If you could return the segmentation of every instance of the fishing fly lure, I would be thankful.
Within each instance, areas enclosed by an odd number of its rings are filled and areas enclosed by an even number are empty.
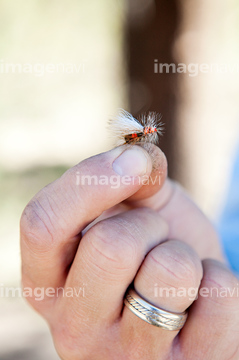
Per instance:
[[[149,142],[154,144],[158,143],[159,136],[162,135],[163,125],[160,120],[161,120],[161,116],[155,112],[149,112],[148,115],[141,115],[140,119],[135,119],[130,113],[122,109],[121,109],[117,117],[109,121],[109,126],[111,131],[116,139],[116,147],[125,144],[133,144],[141,142]]]

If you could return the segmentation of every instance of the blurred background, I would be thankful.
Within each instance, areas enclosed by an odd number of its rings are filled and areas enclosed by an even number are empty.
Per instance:
[[[124,108],[136,115],[146,111],[156,111],[162,114],[166,131],[160,145],[168,158],[170,176],[180,182],[209,217],[216,222],[222,208],[230,176],[234,153],[239,136],[239,108],[238,104],[239,82],[239,2],[235,0],[158,1],[150,0],[72,0],[68,2],[52,0],[0,0],[0,360],[28,360],[58,359],[46,323],[25,302],[21,297],[6,296],[5,287],[20,287],[19,221],[23,208],[36,192],[59,176],[67,169],[85,158],[109,149],[113,145],[106,128],[108,119],[117,114],[119,108]],[[213,70],[194,72],[155,72],[155,63],[195,65],[206,64]]]

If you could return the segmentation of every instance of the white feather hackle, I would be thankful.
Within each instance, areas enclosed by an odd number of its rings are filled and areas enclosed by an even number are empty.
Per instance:
[[[157,132],[151,134],[147,134],[147,136],[142,138],[141,142],[150,142],[156,144],[158,140],[159,135],[162,135],[162,131],[163,129],[161,121],[161,116],[155,112],[149,112],[146,116],[146,114],[141,115],[139,119],[135,119],[130,113],[120,108],[119,115],[114,118],[109,120],[109,129],[114,137],[115,139],[116,146],[122,145],[126,143],[125,138],[126,135],[143,132],[145,127],[150,127],[157,128]]]

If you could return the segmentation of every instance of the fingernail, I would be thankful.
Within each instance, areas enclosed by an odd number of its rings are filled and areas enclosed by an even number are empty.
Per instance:
[[[135,146],[130,149],[126,150],[113,162],[112,166],[114,171],[121,176],[123,176],[127,175],[132,177],[135,176],[141,176],[151,171],[152,166],[150,157],[147,152],[140,147],[139,146]]]

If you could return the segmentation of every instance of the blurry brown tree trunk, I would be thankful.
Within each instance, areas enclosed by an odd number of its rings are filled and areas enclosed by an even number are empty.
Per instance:
[[[169,176],[177,180],[177,165],[179,142],[177,130],[177,75],[174,73],[154,73],[154,66],[155,59],[160,63],[175,63],[172,52],[172,48],[177,32],[180,16],[177,1],[158,0],[154,1],[146,0],[142,1],[130,0],[129,3],[128,18],[126,26],[126,52],[128,65],[129,87],[128,85],[129,106],[133,115],[136,116],[140,113],[149,111],[155,111],[162,114],[162,120],[164,124],[164,135],[160,141],[160,146],[167,156],[169,165]]]

